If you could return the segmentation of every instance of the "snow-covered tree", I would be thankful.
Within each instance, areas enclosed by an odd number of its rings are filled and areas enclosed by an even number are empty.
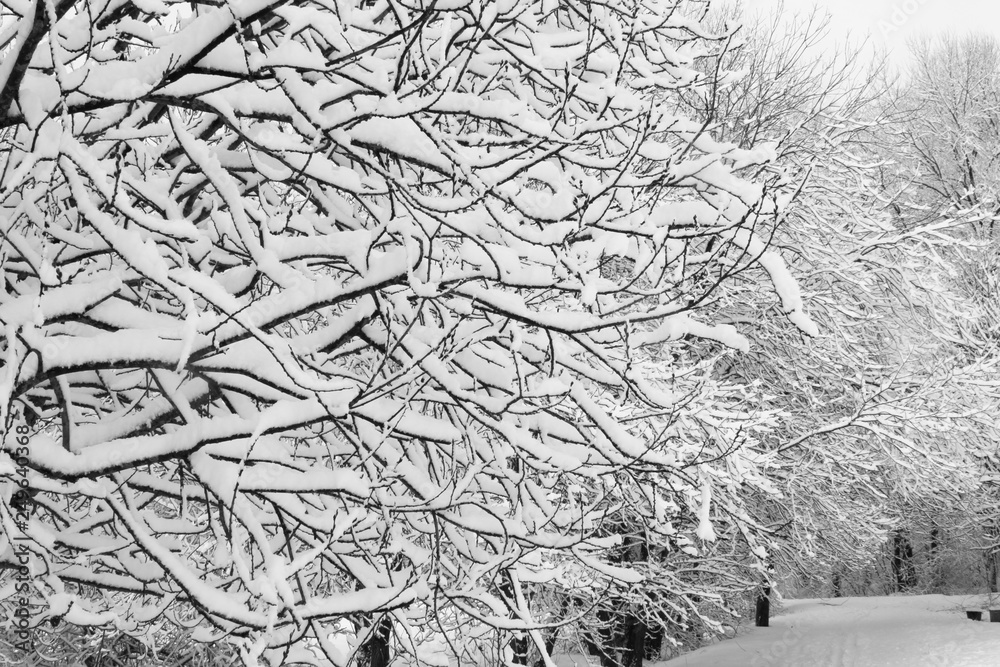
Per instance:
[[[753,527],[734,494],[712,494],[753,478],[752,459],[726,477],[702,467],[707,454],[733,463],[725,436],[740,420],[719,412],[720,428],[692,434],[694,415],[711,406],[733,407],[740,392],[705,378],[705,352],[749,345],[712,298],[735,279],[775,288],[780,310],[806,334],[816,334],[782,258],[768,248],[789,178],[750,168],[774,157],[768,148],[717,142],[704,124],[678,114],[680,96],[711,91],[726,73],[697,66],[728,43],[705,29],[701,2],[640,0],[608,4],[579,0],[277,1],[26,1],[0,6],[0,197],[3,351],[0,409],[4,426],[1,560],[7,569],[26,562],[33,623],[56,618],[143,635],[166,623],[196,629],[198,640],[231,639],[247,662],[343,664],[413,658],[524,661],[524,640],[547,656],[542,620],[533,611],[531,587],[557,585],[565,592],[650,586],[686,615],[701,575],[622,556],[623,524],[658,531],[657,549],[704,559],[720,506],[719,530],[742,530],[751,549]],[[671,355],[669,341],[704,339],[697,355]]]
[[[992,220],[1000,211],[999,172],[1000,143],[997,138],[1000,127],[1000,44],[995,37],[983,34],[964,35],[949,35],[933,38],[925,36],[910,43],[910,64],[892,102],[900,121],[897,134],[899,158],[889,171],[887,182],[896,189],[900,206],[908,208],[911,216],[930,215],[950,210],[978,210],[977,231],[992,233]]]
[[[730,322],[761,322],[750,333],[750,352],[734,357],[722,372],[731,381],[766,386],[772,394],[761,404],[782,411],[784,418],[762,443],[771,453],[767,478],[782,492],[745,500],[757,523],[772,528],[771,556],[779,576],[793,574],[829,585],[831,574],[858,570],[879,557],[892,528],[906,526],[909,516],[927,516],[941,507],[936,498],[953,500],[976,486],[971,454],[992,432],[983,419],[991,404],[973,387],[984,377],[964,352],[970,342],[962,333],[971,301],[956,291],[948,254],[969,249],[962,220],[955,216],[902,220],[882,176],[891,166],[899,117],[886,99],[894,98],[877,59],[869,67],[860,46],[820,50],[829,21],[816,11],[798,16],[745,17],[731,9],[716,20],[741,25],[731,50],[714,62],[745,73],[742,79],[717,85],[711,96],[683,95],[690,113],[716,125],[721,136],[740,143],[773,142],[776,159],[764,168],[792,174],[798,185],[773,240],[793,268],[823,336],[807,340],[785,322],[764,316],[774,303],[750,284],[727,283],[716,300]]]
[[[999,272],[996,259],[998,247],[997,220],[1000,183],[997,160],[1000,155],[997,133],[1000,111],[1000,45],[994,37],[981,34],[918,39],[910,44],[911,59],[892,102],[897,115],[883,178],[901,226],[908,227],[945,220],[955,229],[953,242],[934,251],[940,268],[936,282],[950,294],[951,325],[947,331],[938,330],[933,336],[952,349],[949,359],[966,386],[959,395],[966,400],[965,413],[978,408],[979,425],[963,432],[971,474],[984,483],[965,496],[959,505],[967,510],[963,524],[986,548],[992,584],[996,588],[995,560],[1000,541],[995,530],[996,498],[992,482],[996,469],[996,425],[994,418],[998,397],[992,388],[1000,320],[996,296]]]

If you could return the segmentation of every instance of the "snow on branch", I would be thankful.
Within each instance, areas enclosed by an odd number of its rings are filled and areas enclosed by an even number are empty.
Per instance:
[[[706,376],[696,362],[663,373],[658,351],[687,335],[744,352],[749,340],[734,327],[698,313],[721,287],[759,262],[767,269],[786,314],[807,333],[816,334],[790,273],[766,243],[777,220],[777,181],[736,175],[773,158],[770,150],[746,149],[712,139],[706,125],[685,119],[677,94],[711,84],[694,65],[719,45],[683,1],[631,0],[609,4],[585,1],[437,2],[240,0],[222,3],[168,2],[54,3],[55,13],[0,10],[0,219],[4,276],[0,313],[4,334],[0,399],[9,434],[17,424],[31,432],[23,463],[30,471],[32,560],[34,593],[55,616],[70,586],[122,628],[137,632],[163,613],[163,598],[241,642],[247,662],[311,640],[329,664],[346,664],[326,639],[347,618],[359,637],[376,637],[372,624],[392,617],[398,644],[420,653],[435,641],[420,626],[479,623],[524,630],[528,614],[497,600],[522,600],[521,581],[625,585],[647,579],[642,566],[606,544],[609,517],[647,503],[661,533],[686,545],[708,537],[709,487],[682,472],[702,446],[686,418],[705,405],[727,405],[733,391],[702,391]],[[13,465],[4,469],[4,512],[8,515]],[[127,591],[126,611],[103,592]]]

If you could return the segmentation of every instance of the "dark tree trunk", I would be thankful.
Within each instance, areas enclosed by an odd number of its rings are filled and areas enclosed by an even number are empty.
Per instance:
[[[601,625],[596,638],[591,634],[585,636],[584,641],[589,654],[598,658],[601,667],[618,667],[618,663],[615,657],[615,650],[617,642],[617,623],[620,618],[603,608],[597,612],[597,617]]]
[[[832,598],[838,598],[842,597],[842,580],[841,575],[838,571],[834,571],[832,575]]]
[[[628,607],[618,610],[600,609],[597,614],[600,629],[583,634],[583,642],[589,655],[598,658],[601,667],[642,667],[644,661],[659,659],[665,637],[665,629],[659,622],[650,627]],[[615,560],[627,563],[646,562],[650,557],[649,546],[643,535],[624,535],[621,550]],[[692,602],[698,602],[696,595],[691,597]],[[541,667],[537,663],[532,667]]]
[[[939,558],[939,549],[941,537],[940,529],[935,527],[930,531],[929,554],[930,568],[932,577],[931,588],[931,592],[941,592],[943,585],[943,575]]]
[[[997,581],[998,577],[998,570],[997,553],[993,551],[986,552],[988,587],[990,593],[997,593],[998,591]]]
[[[998,593],[998,560],[997,543],[1000,532],[995,524],[988,524],[986,530],[986,534],[990,541],[990,546],[984,553],[989,593]]]
[[[522,634],[511,640],[511,646],[513,654],[513,664],[520,665],[528,665],[528,637]]]
[[[647,628],[645,644],[645,659],[654,661],[659,659],[663,649],[663,644],[665,637],[665,630],[662,625],[658,624],[653,627]]]
[[[912,545],[907,539],[904,549],[904,583],[907,591],[916,587],[918,582],[917,577],[915,564],[913,558],[913,550]]]
[[[759,592],[756,600],[755,623],[756,627],[769,627],[770,603],[769,597],[771,589],[768,585]]]
[[[545,645],[546,653],[550,656],[552,656],[556,645],[558,634],[558,628],[554,628],[545,638]],[[545,663],[544,659],[540,658],[534,662],[533,667],[544,667]]]
[[[863,572],[861,583],[860,595],[865,596],[869,595],[874,574],[872,567],[866,567]]]
[[[902,530],[898,530],[893,533],[893,548],[892,569],[896,592],[904,592],[915,587],[917,582],[916,573],[913,562],[913,551],[909,540]]]
[[[642,667],[645,654],[646,624],[640,620],[634,617],[629,617],[623,637],[623,650],[622,667]]]
[[[545,638],[545,648],[546,652],[549,656],[553,655],[557,641],[560,627],[556,626],[546,633]],[[569,608],[570,599],[567,595],[563,600],[558,618],[564,618]],[[533,663],[533,667],[544,667],[545,662],[541,657]]]
[[[362,648],[358,655],[358,667],[388,667],[391,660],[390,647],[391,623],[387,617],[380,617],[376,622],[376,626],[371,635]]]
[[[528,638],[525,634],[520,633],[511,640],[510,644],[513,655],[513,664],[522,665],[528,665]],[[501,575],[501,581],[499,587],[504,596],[509,600],[509,604],[513,607],[516,603],[516,596],[513,581],[509,572],[504,570]]]

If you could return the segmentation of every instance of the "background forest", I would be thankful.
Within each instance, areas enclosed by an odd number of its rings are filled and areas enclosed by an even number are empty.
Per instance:
[[[738,5],[694,0],[412,0],[0,0],[0,322],[3,326],[0,375],[0,597],[12,661],[58,634],[85,664],[178,664],[180,654],[206,665],[552,665],[553,653],[587,653],[602,667],[635,666],[688,651],[746,621],[758,598],[997,590],[1000,543],[1000,301],[1000,42],[978,35],[919,39],[899,72],[850,41],[832,48],[823,13],[746,15]]]

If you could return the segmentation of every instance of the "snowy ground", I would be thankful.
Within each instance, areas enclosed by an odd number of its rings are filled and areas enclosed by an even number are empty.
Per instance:
[[[663,667],[995,667],[1000,666],[1000,623],[974,622],[966,619],[964,609],[981,601],[980,597],[927,595],[919,596],[791,600],[785,601],[782,614],[771,619],[771,628],[751,628],[736,637],[657,665]]]

